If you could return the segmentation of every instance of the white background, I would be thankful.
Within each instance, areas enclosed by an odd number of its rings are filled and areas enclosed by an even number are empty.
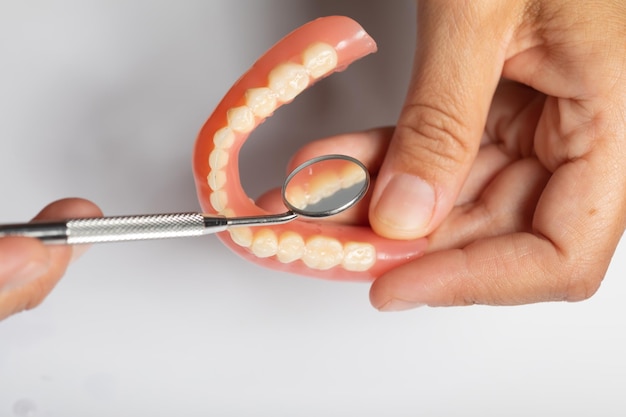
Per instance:
[[[623,298],[626,247],[620,246],[602,288],[591,300],[575,304],[557,303],[508,308],[481,307],[419,310],[396,314],[382,314],[369,307],[367,284],[329,282],[269,271],[240,260],[213,237],[195,239],[103,245],[95,247],[75,265],[41,307],[0,322],[0,416],[357,416],[475,416],[626,415],[626,340]],[[26,221],[48,202],[66,196],[82,196],[96,201],[108,215],[198,210],[189,161],[197,132],[223,94],[264,50],[295,27],[321,15],[346,14],[360,21],[379,43],[380,51],[314,87],[255,131],[241,158],[246,186],[253,196],[280,182],[287,159],[300,144],[320,136],[395,122],[410,72],[415,27],[413,2],[337,1],[46,1],[0,0],[0,222]]]

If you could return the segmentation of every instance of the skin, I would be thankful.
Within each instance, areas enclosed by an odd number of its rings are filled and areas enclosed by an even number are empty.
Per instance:
[[[422,305],[447,306],[476,304],[512,305],[555,300],[580,301],[593,296],[601,282],[626,225],[626,135],[626,7],[623,1],[580,2],[560,0],[536,1],[452,1],[419,1],[417,43],[412,81],[396,128],[360,135],[371,144],[383,142],[386,153],[379,170],[368,212],[370,226],[381,236],[396,239],[429,238],[428,254],[381,275],[371,286],[370,301],[379,310],[402,310]],[[303,152],[314,154],[329,143],[323,140],[309,145]],[[338,140],[331,146],[338,152],[348,147]]]
[[[33,308],[40,304],[53,288],[65,272],[70,262],[74,261],[86,250],[86,246],[47,246],[35,239],[19,237],[6,237],[0,239],[0,320],[19,312]],[[80,199],[64,199],[52,203],[44,208],[34,219],[47,220],[65,218],[102,216],[101,211],[91,202]]]

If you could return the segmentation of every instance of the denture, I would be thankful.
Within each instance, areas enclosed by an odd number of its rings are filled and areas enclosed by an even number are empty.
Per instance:
[[[295,30],[269,49],[231,88],[220,102],[199,133],[194,152],[194,176],[201,207],[207,213],[229,216],[257,216],[269,213],[254,204],[242,188],[239,173],[239,151],[253,130],[282,105],[290,102],[299,94],[317,81],[335,72],[343,70],[353,62],[377,50],[375,42],[356,21],[342,16],[331,16],[314,20]],[[248,260],[266,267],[291,273],[338,280],[369,281],[398,265],[423,254],[426,244],[424,240],[408,241],[395,241],[379,237],[368,227],[309,220],[296,220],[287,224],[271,226],[234,228],[219,234],[219,238],[235,252]],[[351,183],[353,173],[347,173],[322,177],[308,187],[307,193],[301,197],[303,205],[321,197],[339,183]]]

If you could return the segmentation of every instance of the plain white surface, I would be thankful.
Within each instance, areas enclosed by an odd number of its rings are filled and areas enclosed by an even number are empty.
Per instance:
[[[574,304],[557,303],[510,308],[423,309],[399,314],[380,314],[369,306],[366,284],[325,282],[261,269],[238,259],[213,237],[195,239],[96,246],[75,265],[41,307],[0,322],[0,416],[261,416],[427,415],[432,416],[552,416],[625,415],[626,345],[623,298],[626,246],[620,246],[602,288],[590,301]],[[409,74],[414,37],[414,2],[255,1],[31,1],[3,0],[0,4],[0,92],[1,222],[27,220],[52,199],[79,195],[96,201],[108,215],[198,209],[190,167],[191,152],[197,131],[227,89],[267,47],[298,25],[321,15],[346,14],[359,20],[378,42],[381,52],[326,80],[283,109],[254,133],[242,156],[245,185],[254,195],[280,182],[287,159],[300,143],[325,135],[395,122]]]

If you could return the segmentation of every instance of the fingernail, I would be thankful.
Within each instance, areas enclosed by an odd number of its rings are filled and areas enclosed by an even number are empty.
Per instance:
[[[388,312],[395,312],[408,310],[417,308],[425,306],[425,304],[403,300],[397,299],[391,299],[386,303],[382,305],[379,309],[379,311]]]
[[[420,178],[409,174],[396,174],[389,182],[385,188],[374,211],[376,218],[398,237],[411,238],[424,236],[424,230],[428,225],[431,219],[434,208],[435,200],[434,190],[427,182]]]

